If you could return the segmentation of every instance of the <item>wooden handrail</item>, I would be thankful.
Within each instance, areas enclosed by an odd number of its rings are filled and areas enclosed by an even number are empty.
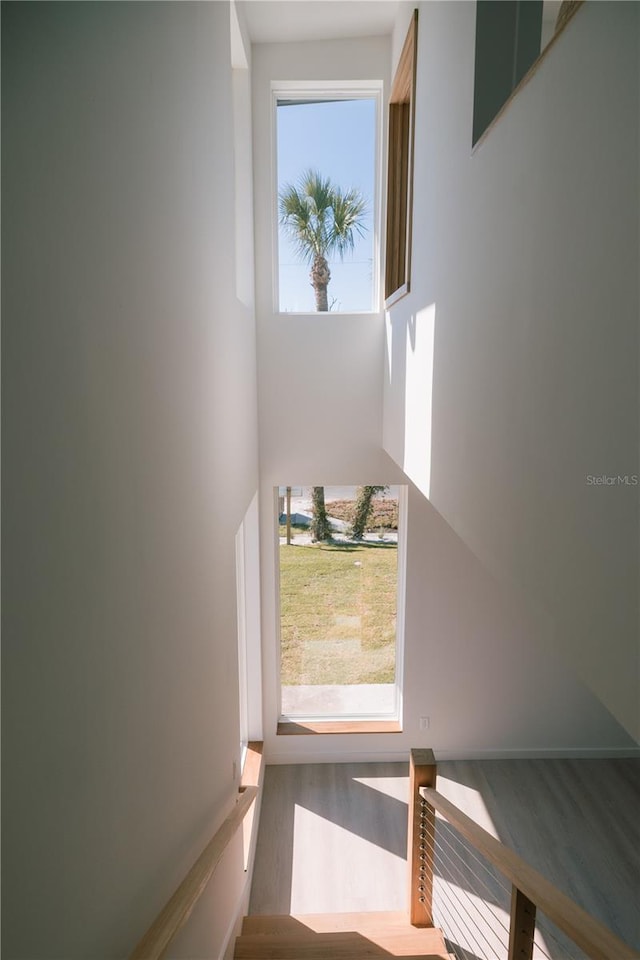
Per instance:
[[[640,960],[640,954],[619,938],[614,933],[579,906],[513,851],[482,828],[447,799],[431,787],[420,787],[419,794],[434,809],[439,813],[476,849],[511,881],[515,890],[519,891],[569,937],[593,960]]]
[[[130,960],[161,960],[175,936],[186,922],[211,878],[227,846],[244,820],[257,797],[262,766],[262,743],[252,741],[248,747],[242,786],[239,792],[236,805],[217,831],[148,930],[139,942],[130,956]]]

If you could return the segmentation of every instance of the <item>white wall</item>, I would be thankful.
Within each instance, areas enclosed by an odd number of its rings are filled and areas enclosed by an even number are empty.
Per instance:
[[[254,315],[235,295],[233,138],[228,5],[156,3],[93,4],[13,4],[3,11],[4,556],[3,743],[4,785],[3,941],[5,956],[73,959],[125,957],[230,808],[238,784],[231,775],[239,747],[234,536],[258,486]],[[237,849],[218,877],[230,903],[209,897],[186,954],[218,957],[244,883]],[[253,272],[249,249],[243,269]]]
[[[479,757],[592,756],[626,754],[634,743],[577,677],[554,644],[553,624],[548,614],[533,604],[525,593],[493,575],[414,485],[410,487],[407,569],[405,704],[405,731],[402,736],[407,746],[431,746],[441,759]],[[430,716],[430,728],[425,734],[417,729],[420,715]]]
[[[511,721],[512,745],[619,746],[632,742],[607,711],[636,738],[640,733],[638,671],[638,486],[589,486],[587,475],[638,475],[638,10],[636,4],[587,2],[485,140],[471,152],[475,4],[434,2],[420,4],[412,293],[393,307],[388,323],[384,447],[407,470],[449,526],[448,536],[439,521],[440,538],[463,557],[465,573],[450,569],[458,585],[451,600],[460,612],[449,611],[433,652],[441,678],[453,678],[473,662],[491,687],[498,669],[503,681],[479,714],[463,700],[462,713],[448,716],[443,745],[466,729],[470,739],[490,744]],[[479,642],[471,620],[466,639],[451,643],[451,619],[466,617],[476,587],[487,577],[500,601],[501,631]],[[408,626],[433,621],[426,597],[431,589],[419,569],[434,567],[435,540],[410,569]],[[432,371],[430,390],[414,390],[416,380]],[[423,505],[420,523],[435,524]],[[432,323],[425,348],[425,315]],[[557,658],[565,664],[559,688]],[[495,615],[485,608],[485,625]]]

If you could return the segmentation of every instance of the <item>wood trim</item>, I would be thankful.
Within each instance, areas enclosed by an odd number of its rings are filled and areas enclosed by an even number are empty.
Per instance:
[[[585,0],[562,0],[555,24],[554,35],[559,32],[564,28],[579,7]]]
[[[261,786],[262,776],[264,767],[263,758],[263,741],[249,741],[241,781],[241,788],[249,786]]]
[[[405,210],[405,237],[404,276],[400,279],[410,288],[412,249],[413,199],[414,165],[415,117],[417,74],[418,12],[416,8],[410,29],[412,46],[412,70],[408,110],[409,115],[408,124],[408,150]]]
[[[519,856],[482,828],[447,799],[431,787],[422,787],[419,792],[433,808],[449,821],[461,835],[491,863],[498,868],[511,883],[558,927],[565,933],[593,960],[640,960],[640,954],[614,934],[610,929],[586,912]]]
[[[402,733],[402,725],[397,721],[382,721],[374,720],[368,721],[336,720],[334,721],[301,721],[297,722],[287,721],[279,722],[277,726],[277,735],[314,735],[396,733]]]
[[[536,919],[536,906],[514,885],[512,891],[509,934],[509,945],[508,960],[532,960],[533,956]]]
[[[410,23],[394,78],[389,103],[386,234],[385,267],[385,307],[399,299],[398,291],[408,292],[410,283],[412,228],[413,164],[414,142],[418,12],[416,8]]]
[[[387,256],[385,278],[385,290],[395,291],[398,287],[406,282],[406,214],[408,167],[410,132],[409,128],[410,118],[409,104],[400,102],[389,104],[389,146],[387,224]]]
[[[410,286],[408,282],[398,287],[390,296],[386,298],[384,304],[386,309],[388,309],[403,297],[410,292]]]
[[[177,933],[185,924],[219,863],[226,848],[248,814],[253,814],[263,775],[262,742],[252,741],[249,745],[242,778],[242,782],[234,808],[219,828],[150,927],[130,955],[130,960],[161,960]]]
[[[416,42],[417,38],[417,26],[418,10],[414,9],[393,80],[389,103],[410,102],[414,87]]]
[[[263,745],[262,741],[249,741],[247,745],[247,751],[241,779],[241,790],[249,786],[256,786],[260,792],[264,776]],[[242,825],[244,852],[244,870],[248,870],[254,844],[255,834],[259,812],[259,803],[255,802],[251,807],[246,815]]]
[[[421,787],[436,787],[437,768],[433,751],[429,749],[411,749],[410,756],[408,820],[408,845],[407,860],[409,867],[409,907],[410,923],[415,926],[433,927],[432,897],[433,891],[435,813],[431,806],[424,808],[419,792]]]

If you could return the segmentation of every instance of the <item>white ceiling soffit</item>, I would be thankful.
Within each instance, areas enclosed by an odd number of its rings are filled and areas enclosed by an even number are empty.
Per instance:
[[[362,37],[391,34],[401,0],[241,0],[252,43],[287,42]]]

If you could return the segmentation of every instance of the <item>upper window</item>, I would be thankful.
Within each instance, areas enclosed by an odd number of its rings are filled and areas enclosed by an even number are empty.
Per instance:
[[[473,128],[473,145],[478,141],[504,106],[539,56],[565,26],[581,4],[581,0],[522,0],[477,0],[476,29]]]
[[[378,296],[377,261],[377,228],[378,134],[380,86],[328,89],[324,83],[321,88],[289,89],[280,85],[274,90],[276,123],[277,171],[276,209],[277,233],[277,309],[281,312],[366,312],[377,310]]]
[[[409,27],[392,86],[389,107],[389,146],[388,150],[385,303],[387,307],[410,290],[410,257],[411,253],[413,154],[416,70],[417,28],[418,11],[415,10]]]

